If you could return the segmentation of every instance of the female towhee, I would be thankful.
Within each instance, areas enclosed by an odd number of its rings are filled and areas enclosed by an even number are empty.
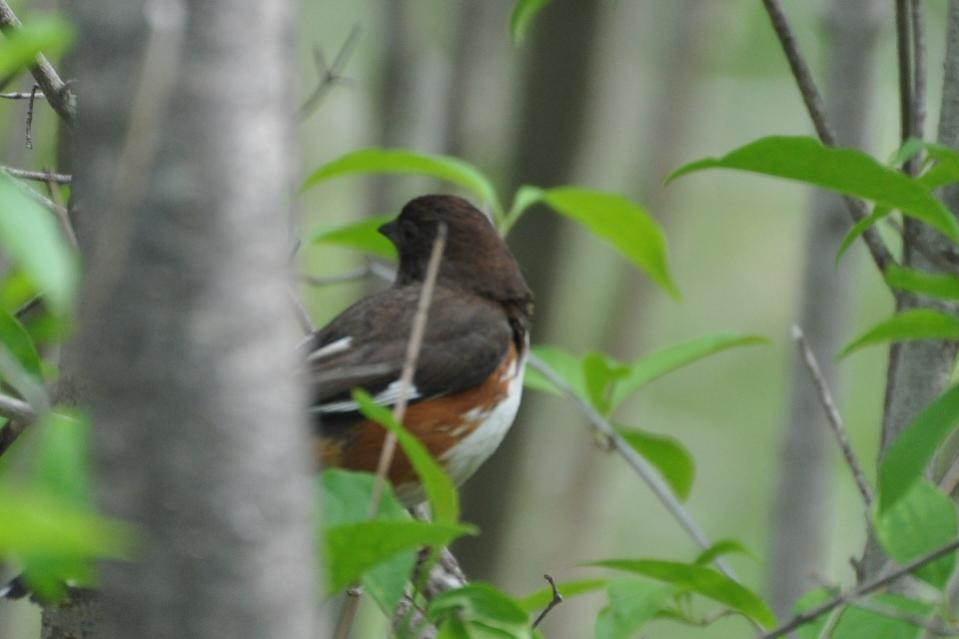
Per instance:
[[[397,247],[400,265],[392,287],[358,301],[313,335],[308,360],[313,405],[311,409],[317,420],[316,454],[322,466],[374,472],[386,434],[381,426],[362,417],[350,393],[359,387],[371,394],[378,403],[390,408],[398,400],[399,380],[414,317],[439,223],[446,223],[447,237],[403,423],[406,429],[419,439],[457,485],[466,480],[497,448],[514,419],[520,400],[533,297],[509,249],[485,216],[462,197],[430,194],[410,201],[395,220],[378,229]],[[387,475],[401,500],[409,506],[423,500],[423,493],[408,459],[398,450]]]

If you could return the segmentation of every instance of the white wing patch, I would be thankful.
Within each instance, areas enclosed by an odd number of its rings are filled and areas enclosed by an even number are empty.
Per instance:
[[[391,406],[399,400],[401,390],[401,386],[400,380],[394,380],[382,391],[373,397],[373,401],[380,405],[387,406]],[[358,411],[358,405],[353,400],[340,400],[342,401],[330,402],[312,407],[311,412],[327,413],[346,412],[353,412]],[[406,396],[408,401],[412,401],[419,398],[420,394],[416,387],[411,385]]]
[[[310,362],[317,361],[346,351],[350,348],[353,341],[352,337],[348,336],[332,342],[310,353],[306,359]]]

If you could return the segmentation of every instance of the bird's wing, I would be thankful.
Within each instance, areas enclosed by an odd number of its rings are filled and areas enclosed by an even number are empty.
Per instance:
[[[325,422],[335,422],[356,417],[358,408],[350,396],[354,388],[365,389],[380,405],[391,406],[397,401],[400,391],[399,381],[421,286],[411,285],[387,290],[355,303],[315,335],[307,359],[313,411]],[[411,403],[468,389],[482,383],[497,367],[509,350],[512,334],[505,312],[494,304],[470,295],[437,286],[429,309],[425,333],[408,398]]]

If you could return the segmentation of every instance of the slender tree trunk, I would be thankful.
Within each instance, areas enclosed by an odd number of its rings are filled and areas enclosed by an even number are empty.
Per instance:
[[[79,347],[64,360],[63,398],[80,400],[93,417],[98,502],[105,513],[137,524],[141,545],[133,561],[104,565],[101,574],[101,620],[91,636],[61,608],[46,614],[44,637],[315,637],[312,515],[303,394],[295,381],[297,332],[286,302],[292,165],[290,51],[293,3],[213,0],[147,3],[137,0],[90,0],[71,6],[81,36],[76,56],[79,111],[75,134],[75,212],[89,268],[80,317]],[[174,86],[167,96],[150,82],[140,84],[147,14],[155,30],[169,27],[180,9],[186,12],[182,44],[154,51],[151,60],[160,65],[179,51],[180,65],[170,65]],[[130,151],[150,168],[138,193],[136,180],[117,181],[119,157],[129,158]],[[127,134],[131,104],[138,93],[150,105],[170,103],[151,123],[141,104]]]
[[[602,3],[577,0],[557,0],[546,7],[533,26],[522,86],[523,94],[517,125],[510,181],[513,189],[525,183],[548,187],[569,181],[582,142],[589,103],[589,83]],[[482,535],[458,544],[458,554],[468,575],[490,578],[498,562],[520,465],[529,459],[524,430],[534,425],[539,398],[527,395],[517,423],[499,450],[464,488],[466,518],[481,527]],[[558,318],[553,317],[551,301],[561,230],[559,217],[540,210],[531,210],[522,218],[510,235],[510,245],[523,263],[525,276],[537,298],[533,332],[535,341],[547,340]]]
[[[899,343],[891,347],[881,437],[880,460],[902,431],[925,407],[944,391],[949,382],[956,358],[957,344],[953,342],[922,340]],[[938,136],[938,142],[959,150],[959,0],[950,0],[948,10],[943,86]],[[869,539],[862,563],[863,575],[875,575],[887,560],[875,539]],[[925,271],[936,272],[938,268],[916,249],[913,242],[907,238],[904,242],[903,261],[908,266]],[[949,241],[930,228],[907,221],[907,234],[916,233],[921,241],[934,249],[948,247]],[[899,299],[897,311],[929,306],[929,301],[917,296],[903,294]],[[959,188],[947,187],[942,194],[947,207],[955,214],[959,213]]]
[[[811,586],[810,577],[819,572],[826,557],[833,470],[832,445],[824,409],[799,357],[793,359],[790,398],[781,458],[782,470],[775,508],[768,579],[771,600],[777,615],[787,614],[801,594]],[[863,148],[868,144],[869,108],[872,102],[877,36],[888,11],[872,0],[832,0],[825,19],[827,72],[826,88],[829,116],[843,146]],[[814,197],[805,240],[805,260],[799,304],[798,321],[817,356],[828,384],[835,390],[837,374],[833,356],[847,332],[851,288],[849,264],[837,269],[834,265],[835,252],[848,227],[844,202],[833,194],[817,193]]]

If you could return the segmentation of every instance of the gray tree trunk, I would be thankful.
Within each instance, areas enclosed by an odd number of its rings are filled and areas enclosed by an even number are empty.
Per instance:
[[[146,30],[143,10],[169,10],[171,3],[130,0],[89,0],[71,5],[80,35],[76,56],[79,110],[74,142],[76,216],[89,270],[82,303],[76,358],[64,361],[64,397],[78,399],[93,416],[97,498],[103,512],[138,525],[142,545],[133,561],[103,565],[100,637],[263,637],[306,638],[315,636],[313,515],[304,394],[296,382],[298,334],[286,300],[294,148],[292,144],[291,54],[293,3],[213,0],[185,1],[186,25],[172,92],[146,96],[170,107],[154,122],[141,122],[126,135],[130,104],[138,90]],[[139,146],[150,167],[139,193],[131,183],[115,184],[121,147]],[[56,609],[45,616],[45,637],[86,636]]]
[[[955,342],[923,340],[898,343],[891,348],[881,437],[880,458],[884,456],[888,448],[911,421],[947,387],[956,360],[957,346]],[[937,142],[959,150],[959,0],[950,0],[948,11],[942,100]],[[864,575],[875,575],[887,559],[876,541],[870,538],[862,563]],[[934,272],[939,270],[906,239],[904,243],[904,263],[913,268]],[[949,241],[930,228],[907,221],[906,230],[918,233],[920,239],[933,248],[948,246]],[[897,311],[929,306],[928,300],[917,296],[901,295]],[[959,213],[959,189],[953,187],[943,190],[944,202],[954,214]]]
[[[782,469],[774,514],[768,586],[774,610],[779,616],[790,612],[798,597],[813,585],[809,579],[819,572],[827,555],[826,534],[829,528],[834,450],[822,403],[798,355],[793,360],[789,403],[781,455]],[[832,0],[825,18],[827,71],[826,92],[828,114],[843,146],[863,148],[868,144],[869,112],[874,91],[876,42],[884,19],[889,15],[883,4],[868,0]],[[839,197],[824,193],[815,194],[805,240],[805,259],[797,319],[817,357],[827,382],[836,390],[836,369],[833,356],[848,333],[851,267],[848,261],[838,270],[834,265],[835,252],[848,227],[844,203]]]

